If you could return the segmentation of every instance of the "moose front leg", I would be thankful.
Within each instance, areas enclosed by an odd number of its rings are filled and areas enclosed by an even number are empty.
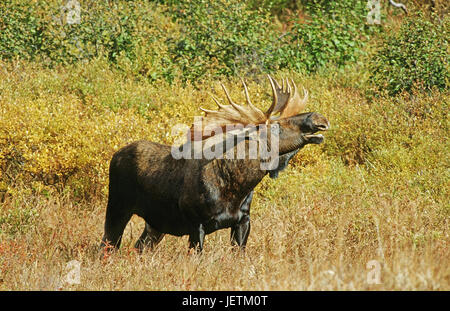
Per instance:
[[[245,215],[242,219],[238,224],[231,228],[231,241],[232,245],[237,245],[243,250],[245,249],[250,230],[250,219],[249,215]]]
[[[251,191],[244,200],[241,205],[240,210],[243,215],[239,222],[231,228],[231,241],[232,245],[237,245],[243,250],[245,249],[247,241],[250,231],[250,207],[252,200],[253,195],[253,191]]]
[[[201,252],[203,248],[203,245],[205,236],[205,232],[203,224],[199,224],[194,232],[192,232],[189,236],[189,248],[191,249],[195,249],[199,252]]]

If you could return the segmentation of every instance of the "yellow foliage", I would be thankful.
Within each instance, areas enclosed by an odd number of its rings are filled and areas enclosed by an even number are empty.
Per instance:
[[[113,153],[130,142],[143,139],[169,144],[174,142],[170,129],[177,123],[191,124],[194,116],[200,115],[199,107],[215,108],[210,93],[224,99],[223,93],[217,81],[210,81],[196,87],[175,81],[172,85],[162,82],[154,83],[130,79],[113,71],[104,60],[100,59],[87,65],[81,64],[55,70],[42,68],[34,64],[17,62],[13,64],[1,63],[2,75],[7,78],[0,80],[1,99],[0,140],[0,168],[6,184],[12,186],[19,181],[40,183],[44,186],[54,186],[60,190],[69,187],[78,195],[85,197],[106,193],[108,163]],[[322,146],[308,146],[292,160],[292,167],[299,168],[318,162],[325,163],[328,157],[339,157],[348,165],[363,164],[384,168],[407,169],[433,167],[439,166],[448,147],[445,130],[448,126],[447,95],[436,93],[431,100],[419,95],[412,102],[405,97],[394,99],[380,99],[369,104],[357,91],[333,86],[335,82],[323,78],[319,85],[313,77],[294,76],[295,80],[309,89],[311,95],[308,110],[321,112],[330,120],[332,128]],[[262,79],[259,83],[248,81],[252,101],[263,110],[270,106],[271,96],[268,82]],[[237,78],[225,83],[236,102],[245,102],[245,97],[240,83]],[[386,157],[386,150],[404,150],[404,155],[395,160],[395,154]],[[416,147],[423,151],[412,156]],[[424,148],[434,149],[428,154]]]
[[[186,239],[167,236],[154,254],[138,257],[130,250],[144,224],[134,219],[124,234],[123,250],[111,258],[106,281],[104,269],[95,253],[102,234],[108,182],[108,165],[113,153],[130,142],[143,139],[169,144],[173,143],[170,129],[177,123],[191,124],[200,107],[215,108],[210,92],[225,100],[217,80],[195,86],[176,81],[172,84],[134,80],[113,69],[100,58],[89,63],[54,69],[46,69],[31,63],[0,63],[0,241],[0,263],[2,276],[1,289],[54,289],[55,284],[41,282],[45,275],[62,273],[56,268],[75,258],[92,269],[77,289],[399,289],[448,289],[448,270],[442,263],[448,256],[448,208],[449,186],[448,94],[431,93],[368,101],[358,90],[341,86],[339,77],[293,76],[310,91],[309,111],[318,111],[330,120],[331,126],[323,144],[306,146],[276,180],[266,178],[257,186],[252,206],[252,232],[249,239],[248,256],[238,259],[229,252],[228,232],[224,230],[208,236],[201,268],[204,274],[196,273],[199,262],[185,256]],[[271,94],[268,82],[263,78],[259,81],[247,81],[253,103],[263,109],[270,105]],[[374,287],[366,283],[366,263],[374,258],[384,263],[383,284]],[[236,103],[243,103],[245,98],[239,79],[224,81]],[[27,245],[27,257],[11,251]],[[245,273],[233,271],[237,259]],[[179,276],[187,273],[195,278],[191,282]],[[335,273],[333,277],[322,274],[326,270]],[[141,279],[142,271],[153,278]]]

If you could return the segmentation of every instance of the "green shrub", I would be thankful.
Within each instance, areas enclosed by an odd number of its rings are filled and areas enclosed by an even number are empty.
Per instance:
[[[365,1],[313,1],[305,4],[305,9],[311,17],[306,22],[298,19],[293,20],[293,26],[284,37],[280,45],[279,53],[281,53],[282,62],[280,66],[302,71],[313,72],[326,66],[333,65],[341,66],[356,60],[372,32],[376,31],[377,27],[366,24],[367,9]]]
[[[141,45],[143,36],[139,34],[139,22],[147,17],[154,5],[143,2],[113,1],[101,2],[90,0],[75,2],[79,4],[78,15],[74,15],[77,9],[67,4],[72,2],[53,1],[55,0],[27,2],[16,0],[7,0],[0,3],[0,57],[4,59],[11,59],[17,57],[24,59],[34,59],[38,57],[49,65],[73,63],[82,60],[88,60],[103,54],[112,62],[116,62],[119,55],[123,54],[129,59],[134,60],[136,48]]]
[[[284,1],[273,2],[265,2],[259,7],[256,0],[247,4],[234,0],[222,0],[214,2],[203,0],[201,1],[184,1],[172,5],[169,11],[182,26],[184,30],[179,38],[172,38],[169,44],[174,63],[179,67],[185,80],[194,80],[206,75],[246,75],[253,73],[273,72],[278,69],[291,69],[299,71],[313,72],[329,65],[341,66],[356,60],[369,37],[378,27],[366,25],[367,10],[365,2],[358,1],[336,2],[313,1],[304,4],[304,10],[310,16],[307,22],[301,21],[297,18],[287,22],[294,24],[284,35],[275,29],[270,11],[278,12],[284,8],[293,7],[292,3]]]
[[[448,17],[442,22],[436,21],[432,22],[424,18],[421,13],[410,17],[405,20],[398,32],[394,32],[388,36],[379,47],[379,49],[370,65],[370,80],[374,85],[377,91],[386,92],[391,96],[403,91],[410,92],[416,87],[420,90],[431,90],[434,86],[438,89],[443,90],[447,88],[449,76],[448,47],[448,33],[449,21]]]
[[[114,66],[135,77],[143,77],[152,81],[163,79],[171,82],[178,77],[185,81],[196,81],[200,78],[223,76],[254,76],[284,68],[292,70],[311,72],[331,64],[342,65],[356,59],[371,28],[365,25],[366,6],[359,1],[336,2],[312,1],[301,6],[310,17],[306,23],[295,20],[293,27],[283,34],[276,29],[272,14],[276,14],[285,8],[298,9],[292,2],[281,0],[275,2],[263,1],[265,5],[257,6],[258,1],[247,3],[238,0],[158,1],[106,1],[99,2],[91,0],[65,2],[54,0],[27,2],[16,0],[7,0],[0,2],[0,58],[5,59],[19,58],[41,62],[50,67],[61,64],[66,65],[103,56]],[[71,22],[69,16],[75,9],[69,3],[79,3],[79,15],[77,20]]]
[[[182,26],[182,32],[179,38],[174,38],[169,42],[170,52],[176,65],[180,67],[184,80],[194,80],[207,74],[218,75],[233,75],[255,64],[254,70],[261,72],[272,66],[267,60],[271,46],[270,38],[272,34],[268,12],[260,10],[252,10],[243,2],[235,0],[223,0],[215,1],[199,0],[197,1],[183,1],[172,7],[170,12]]]
[[[43,27],[36,13],[40,9],[41,3],[29,4],[23,1],[10,0],[0,1],[0,57],[8,59],[19,57],[23,59],[32,59],[41,52],[43,45],[44,38],[43,31]]]

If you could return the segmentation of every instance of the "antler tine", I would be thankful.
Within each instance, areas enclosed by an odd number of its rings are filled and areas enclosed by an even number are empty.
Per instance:
[[[271,115],[273,110],[277,106],[278,102],[278,98],[276,88],[274,83],[276,83],[278,88],[280,87],[277,81],[273,79],[269,74],[268,77],[272,90],[273,96],[273,100],[272,104],[266,112],[266,115],[267,117]]]
[[[228,110],[227,107],[227,106],[222,105],[219,101],[215,96],[211,94],[212,99],[213,99],[217,106],[219,106],[219,108],[224,110]]]
[[[244,92],[246,97],[247,104],[250,106],[253,106],[250,100],[250,99],[247,87],[245,82],[241,77],[241,81],[242,83],[244,88]]]
[[[278,89],[282,89],[282,88],[276,79],[275,79],[271,77],[270,77],[275,83]]]
[[[199,109],[207,113],[217,113],[217,111],[207,109],[200,107]]]
[[[305,93],[303,100],[304,103],[306,103],[308,99],[309,94],[308,90],[303,87],[304,95]]]
[[[263,114],[261,110],[255,107],[251,102],[250,97],[249,95],[247,86],[244,80],[241,78],[242,83],[243,85],[246,98],[247,103],[253,111],[261,116],[265,115]]]
[[[302,99],[301,100],[303,104],[306,104],[308,97],[309,93],[307,89],[303,86],[302,87],[304,95]],[[294,84],[295,86],[295,93],[293,94],[297,93],[297,89],[296,84]]]
[[[273,78],[269,75],[269,80],[270,80],[274,97],[272,105],[266,113],[268,117],[279,112],[283,112],[292,99],[292,87],[289,82],[289,78],[283,78],[281,87],[278,82]]]
[[[220,104],[220,103],[212,94],[211,96],[212,98],[219,108],[224,109],[224,106]]]
[[[235,116],[236,112],[236,110],[232,109],[230,106],[222,105],[219,101],[214,95],[210,94],[212,98],[218,107],[226,113],[230,115],[231,116]],[[200,107],[200,109],[208,114],[212,115],[216,115],[221,112],[217,111],[211,110]]]
[[[239,113],[244,113],[245,115],[245,111],[238,105],[233,102],[224,84],[220,83],[225,93],[228,100],[232,107],[236,109]]]
[[[234,104],[234,103],[231,98],[226,88],[223,83],[220,82],[220,84],[225,93],[228,100],[230,104]]]
[[[296,96],[294,95],[298,92],[296,83],[295,82],[291,77],[291,81],[292,83],[294,88],[294,92],[293,96]]]

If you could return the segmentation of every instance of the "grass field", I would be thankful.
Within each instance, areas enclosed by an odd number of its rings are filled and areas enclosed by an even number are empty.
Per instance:
[[[82,1],[82,24],[63,24],[60,0],[26,2],[11,0],[0,3],[0,65],[0,290],[435,290],[450,291],[450,167],[448,67],[448,24],[426,14],[405,21],[402,11],[383,7],[383,24],[375,31],[357,19],[366,5],[332,5],[343,18],[328,20],[333,15],[322,10],[294,11],[287,1],[277,0],[278,10],[258,11],[236,0],[222,0],[211,7],[203,5],[209,1],[184,1],[184,6],[176,7],[173,1]],[[121,249],[105,257],[98,250],[103,233],[108,189],[108,168],[112,155],[121,147],[141,139],[172,145],[171,129],[176,123],[191,124],[194,116],[202,115],[199,108],[216,108],[210,94],[225,99],[218,81],[223,81],[238,104],[246,100],[238,75],[245,75],[253,103],[265,111],[273,99],[265,73],[270,70],[275,78],[290,77],[309,91],[308,111],[317,111],[332,123],[322,145],[308,145],[298,153],[276,180],[266,176],[256,188],[251,210],[251,230],[245,254],[230,246],[230,230],[221,230],[206,237],[203,254],[188,253],[188,237],[165,236],[157,248],[139,254],[133,247],[144,226],[144,221],[135,215],[125,229]],[[404,1],[411,11],[430,9],[418,1]],[[442,17],[447,11],[446,1],[437,1]],[[266,0],[253,0],[252,5],[268,5]],[[209,10],[216,10],[216,19],[211,19]],[[313,13],[316,23],[308,24]],[[308,64],[295,64],[299,58]],[[380,69],[373,79],[374,68]]]
[[[108,163],[115,150],[132,141],[144,138],[169,144],[173,138],[166,134],[174,123],[188,123],[201,106],[213,107],[207,90],[222,96],[216,82],[196,89],[188,85],[157,85],[122,78],[99,59],[88,64],[56,69],[48,69],[22,62],[1,64],[1,94],[2,191],[0,217],[0,289],[5,290],[186,290],[448,290],[450,278],[449,227],[448,93],[405,95],[390,99],[375,99],[369,102],[356,87],[349,87],[358,76],[355,69],[336,76],[293,76],[310,91],[309,110],[321,112],[331,121],[332,129],[321,146],[306,146],[291,162],[291,166],[275,180],[266,177],[257,188],[252,207],[252,228],[246,253],[242,254],[231,249],[228,229],[207,236],[203,255],[188,255],[187,238],[166,236],[156,250],[137,254],[133,246],[143,227],[143,220],[135,216],[127,226],[121,250],[100,261],[97,248],[102,237],[107,195]],[[263,80],[260,84],[249,83],[253,101],[262,107],[271,103],[268,82]],[[144,111],[125,104],[115,108],[113,101],[119,98],[147,100],[153,106]],[[73,260],[80,262],[80,284],[66,283],[67,263]],[[237,79],[227,82],[233,97],[243,100],[244,96]]]

